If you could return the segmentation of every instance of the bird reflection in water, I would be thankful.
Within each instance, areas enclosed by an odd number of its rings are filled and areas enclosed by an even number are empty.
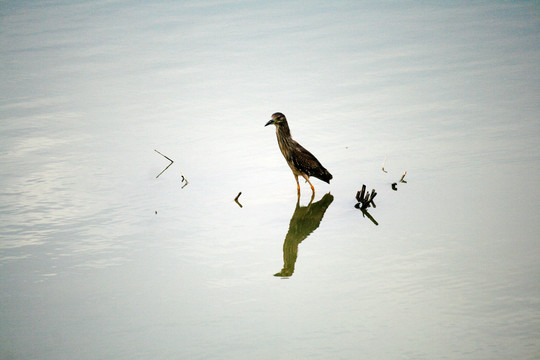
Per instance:
[[[318,228],[325,212],[332,202],[334,198],[329,192],[318,201],[314,203],[310,202],[307,206],[299,206],[300,197],[297,201],[295,210],[290,222],[288,232],[285,238],[283,249],[283,253],[284,265],[282,270],[274,275],[280,277],[289,277],[293,274],[298,253],[298,247],[301,242],[309,236],[312,232]]]

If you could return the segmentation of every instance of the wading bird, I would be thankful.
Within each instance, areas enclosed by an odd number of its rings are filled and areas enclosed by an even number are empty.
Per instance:
[[[298,180],[298,176],[302,176],[310,185],[314,196],[316,190],[308,178],[312,176],[329,183],[333,176],[322,165],[311,153],[294,140],[292,139],[289,127],[285,116],[281,113],[277,112],[272,115],[272,119],[266,123],[265,127],[272,124],[276,125],[276,134],[279,147],[287,163],[291,169],[297,183],[298,196],[300,196],[300,185]]]

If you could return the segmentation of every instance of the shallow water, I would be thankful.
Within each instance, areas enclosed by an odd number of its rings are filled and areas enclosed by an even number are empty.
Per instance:
[[[450,3],[364,2],[349,4],[278,2],[199,2],[195,5],[164,1],[159,3],[99,2],[55,3],[5,2],[0,5],[0,139],[0,357],[10,359],[289,358],[532,359],[540,354],[540,246],[538,242],[540,191],[539,10],[533,3]],[[287,114],[293,137],[315,154],[334,177],[330,185],[314,179],[317,191],[312,204],[307,183],[298,202],[294,180],[278,149],[273,128],[263,126],[276,110]],[[378,193],[369,218],[356,208],[355,194],[364,184]],[[156,149],[175,161],[166,171],[156,177],[169,163]],[[390,188],[407,170],[406,182]]]

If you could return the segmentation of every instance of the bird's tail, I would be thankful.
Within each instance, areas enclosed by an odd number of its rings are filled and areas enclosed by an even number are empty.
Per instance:
[[[324,168],[323,167],[323,171],[320,174],[314,175],[313,176],[319,179],[328,183],[330,183],[330,181],[333,177],[331,173],[329,173],[329,171]]]

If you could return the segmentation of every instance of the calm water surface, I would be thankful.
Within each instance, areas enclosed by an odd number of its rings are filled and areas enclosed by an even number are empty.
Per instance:
[[[173,358],[304,359],[534,359],[540,355],[540,222],[540,96],[540,11],[535,2],[419,2],[209,2],[47,2],[3,1],[0,10],[0,359],[169,359]],[[276,110],[287,114],[293,137],[315,154],[334,177],[330,185],[314,180],[317,192],[311,204],[309,187],[302,183],[302,197],[298,201],[294,179],[278,149],[273,128],[263,126]],[[367,217],[355,207],[355,194],[365,184],[379,193]],[[175,161],[165,172],[155,178],[169,163],[156,149]],[[392,188],[406,170],[405,181]]]

